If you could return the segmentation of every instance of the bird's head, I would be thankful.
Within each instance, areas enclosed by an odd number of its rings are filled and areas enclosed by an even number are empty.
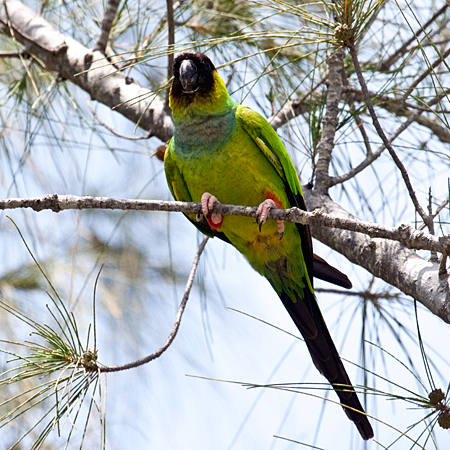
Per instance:
[[[210,115],[223,114],[229,106],[233,103],[227,92],[226,87],[210,59],[205,55],[199,52],[193,51],[186,51],[176,56],[174,61],[173,70],[174,77],[170,91],[169,104],[172,110],[175,120],[180,117],[186,114],[193,115]]]

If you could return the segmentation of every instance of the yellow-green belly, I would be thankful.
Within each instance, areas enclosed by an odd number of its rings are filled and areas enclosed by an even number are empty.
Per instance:
[[[199,202],[203,193],[208,192],[216,197],[221,203],[248,206],[257,206],[272,194],[284,208],[290,208],[283,181],[273,166],[245,130],[235,130],[234,137],[219,149],[211,151],[206,150],[190,152],[184,156],[179,154],[178,166],[187,185],[193,201]],[[223,232],[235,247],[244,254],[255,269],[262,273],[267,262],[278,260],[282,257],[295,258],[301,250],[300,236],[294,224],[285,222],[284,238],[280,240],[276,220],[268,220],[262,227],[261,233],[253,218],[238,216],[224,216],[223,221],[218,231]]]

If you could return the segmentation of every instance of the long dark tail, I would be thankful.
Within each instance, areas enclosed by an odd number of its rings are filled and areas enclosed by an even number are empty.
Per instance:
[[[347,415],[355,424],[363,439],[368,440],[374,436],[373,430],[367,418],[364,414],[364,410],[353,387],[328,330],[314,295],[306,287],[305,292],[305,300],[296,295],[296,303],[284,292],[280,295],[281,300],[304,338],[313,361],[316,367],[328,380],[335,390]]]
[[[329,264],[322,258],[315,254],[313,256],[313,274],[314,278],[318,278],[325,281],[348,289],[352,288],[352,284],[348,277],[337,269]]]

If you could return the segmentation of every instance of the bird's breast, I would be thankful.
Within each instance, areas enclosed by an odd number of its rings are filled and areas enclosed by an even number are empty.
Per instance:
[[[225,114],[218,116],[193,116],[179,124],[175,124],[174,135],[174,142],[178,153],[192,158],[201,157],[207,153],[213,152],[224,147],[235,131],[236,127],[236,123],[235,110],[232,110]]]

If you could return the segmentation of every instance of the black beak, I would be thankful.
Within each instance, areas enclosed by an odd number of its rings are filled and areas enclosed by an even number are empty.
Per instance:
[[[196,65],[190,60],[188,58],[187,60],[183,60],[180,66],[179,73],[179,79],[182,86],[183,92],[188,93],[193,93],[197,91],[199,87],[199,83],[197,69]]]

